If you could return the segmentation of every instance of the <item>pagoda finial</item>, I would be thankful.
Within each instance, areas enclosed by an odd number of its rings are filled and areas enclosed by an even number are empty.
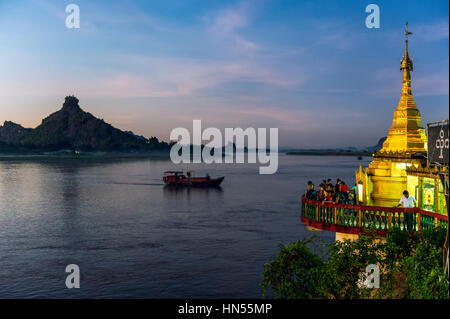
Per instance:
[[[406,22],[405,29],[405,38],[406,50],[407,53],[408,49],[408,35],[412,34],[412,32],[409,32],[408,29],[408,22]]]
[[[403,79],[402,94],[405,94],[410,95],[411,93],[411,79],[410,72],[413,71],[413,63],[410,57],[409,58],[408,45],[408,36],[412,34],[413,33],[408,31],[408,22],[406,22],[405,31],[405,52],[401,62],[400,70],[403,71]]]
[[[405,53],[403,58],[401,62],[401,65],[400,69],[401,71],[405,70],[408,72],[413,70],[413,65],[412,61],[409,57],[408,46],[408,35],[410,35],[413,33],[408,31],[408,22],[406,22],[405,29]]]

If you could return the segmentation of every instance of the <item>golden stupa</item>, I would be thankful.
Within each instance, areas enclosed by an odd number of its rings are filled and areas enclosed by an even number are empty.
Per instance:
[[[421,122],[421,116],[413,98],[411,90],[411,73],[413,70],[413,63],[409,55],[408,48],[408,35],[413,34],[407,30],[408,23],[406,23],[405,34],[405,52],[401,62],[400,70],[403,72],[403,83],[401,97],[393,117],[393,121],[388,134],[387,138],[383,144],[382,149],[373,155],[374,159],[365,171],[360,167],[356,174],[356,180],[359,194],[358,198],[360,202],[369,205],[391,207],[397,205],[401,196],[403,191],[407,189],[407,181],[406,168],[412,166],[418,165],[420,160],[413,154],[427,152],[427,141],[424,127]]]

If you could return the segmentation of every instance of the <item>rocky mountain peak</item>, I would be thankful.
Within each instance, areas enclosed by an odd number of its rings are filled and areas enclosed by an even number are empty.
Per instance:
[[[3,128],[8,129],[23,129],[23,127],[22,126],[11,121],[4,121],[4,123]]]
[[[33,129],[24,128],[17,124],[6,121],[3,127],[0,124],[0,152],[4,149],[8,148],[9,150],[56,151],[63,149],[68,149],[86,151],[134,151],[167,150],[169,147],[168,143],[160,142],[155,138],[148,140],[144,137],[120,130],[102,120],[97,118],[90,113],[84,111],[80,108],[78,99],[73,96],[66,96],[62,108],[46,117],[39,126]]]
[[[65,101],[63,105],[62,110],[70,111],[75,110],[77,111],[81,109],[79,105],[79,101],[76,97],[72,95],[73,96],[67,96],[65,97]]]

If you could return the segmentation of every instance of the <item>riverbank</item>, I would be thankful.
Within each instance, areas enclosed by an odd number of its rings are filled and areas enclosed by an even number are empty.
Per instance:
[[[32,161],[41,160],[62,160],[60,159],[69,160],[88,160],[92,159],[96,160],[101,159],[137,159],[141,158],[162,159],[169,159],[169,152],[154,152],[136,153],[114,152],[97,152],[93,153],[39,153],[17,154],[0,153],[0,161],[5,161],[28,160]]]

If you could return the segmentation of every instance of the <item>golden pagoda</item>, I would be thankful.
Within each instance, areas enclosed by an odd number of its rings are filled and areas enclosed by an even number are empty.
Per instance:
[[[427,140],[424,127],[422,126],[420,113],[416,106],[411,90],[411,73],[413,70],[413,63],[409,55],[408,48],[408,36],[413,33],[408,31],[408,23],[406,23],[405,34],[405,52],[401,62],[400,69],[403,73],[403,82],[400,100],[394,114],[392,123],[387,138],[383,144],[382,149],[373,155],[374,159],[365,171],[360,167],[356,174],[356,179],[358,190],[358,198],[359,202],[369,205],[389,207],[396,206],[400,199],[404,190],[408,190],[411,195],[415,195],[414,190],[410,190],[407,182],[408,178],[406,172],[407,168],[420,165],[421,160],[416,153],[421,153],[426,154],[427,150]]]

